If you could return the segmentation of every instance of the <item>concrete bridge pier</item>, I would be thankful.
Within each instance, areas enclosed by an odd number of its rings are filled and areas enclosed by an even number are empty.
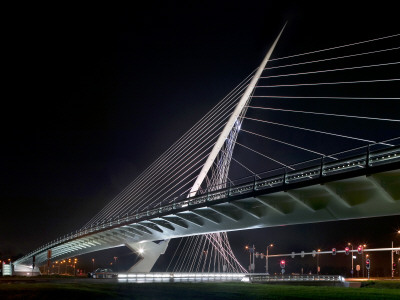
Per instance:
[[[145,242],[127,243],[126,246],[134,252],[140,256],[140,260],[128,270],[128,272],[141,273],[146,273],[150,272],[160,255],[164,254],[166,250],[169,243],[169,239],[155,242],[149,241],[151,242]]]

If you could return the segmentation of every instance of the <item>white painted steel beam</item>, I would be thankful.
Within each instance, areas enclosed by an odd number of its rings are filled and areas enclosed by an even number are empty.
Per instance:
[[[198,176],[190,191],[188,196],[194,196],[199,189],[203,181],[213,164],[215,159],[219,153],[230,133],[237,119],[243,110],[251,95],[271,55],[286,25],[285,24],[278,36],[275,40],[253,77],[239,101],[235,109],[231,115],[209,155]]]

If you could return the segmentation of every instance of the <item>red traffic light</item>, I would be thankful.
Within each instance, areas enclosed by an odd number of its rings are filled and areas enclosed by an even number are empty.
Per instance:
[[[357,251],[358,249],[358,254],[362,254],[363,252],[363,246],[359,245],[361,246],[358,246]]]
[[[336,255],[336,248],[332,248],[332,255]]]
[[[366,262],[366,267],[369,271],[370,267],[370,259],[367,259]]]
[[[395,270],[397,266],[397,264],[395,263],[393,263],[393,267],[392,270]]]
[[[285,260],[281,260],[280,262],[280,266],[283,270],[285,267]]]
[[[348,255],[349,255],[349,249],[350,251],[349,247],[346,247],[345,250],[345,254]]]

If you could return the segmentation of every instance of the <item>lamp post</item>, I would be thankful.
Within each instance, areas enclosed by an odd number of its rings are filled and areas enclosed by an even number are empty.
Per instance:
[[[118,267],[117,263],[118,257],[114,256],[114,259],[117,271],[116,269],[117,273],[118,271]]]
[[[317,251],[317,274],[318,276],[320,272],[319,259],[319,255],[321,251],[319,248]]]
[[[354,277],[354,273],[353,260],[354,260],[353,257],[353,245],[350,243],[348,243],[348,246],[351,246],[352,251],[351,252],[351,273],[352,277]]]
[[[246,245],[245,248],[247,250],[249,250],[249,261],[250,263],[249,268],[250,274],[252,271],[253,273],[255,268],[254,259],[254,254],[255,250],[254,243],[252,248]],[[252,252],[253,254],[253,265],[252,262]]]
[[[94,263],[95,259],[93,257],[92,260],[92,267],[94,273]]]
[[[362,276],[365,277],[365,271],[364,256],[364,250],[362,253],[362,263],[363,267],[362,272]],[[363,246],[363,250],[366,249],[367,245],[365,243]]]
[[[392,279],[394,278],[394,274],[395,270],[393,266],[394,266],[394,249],[393,251],[394,243],[392,239],[392,243],[391,258],[391,275]],[[400,234],[400,230],[399,231],[398,229],[397,234]]]
[[[271,244],[267,246],[266,253],[266,274],[269,275],[269,264],[268,260],[269,256],[269,247],[273,247],[274,246],[271,242]]]

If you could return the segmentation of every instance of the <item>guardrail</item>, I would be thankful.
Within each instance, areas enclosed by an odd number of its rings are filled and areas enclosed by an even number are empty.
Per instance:
[[[255,274],[250,274],[245,276],[245,278],[241,281],[246,281],[254,283],[269,282],[302,282],[306,281],[319,282],[344,282],[345,278],[339,275],[277,275]]]
[[[371,146],[377,145],[384,146],[388,144],[375,144],[353,150],[365,150],[360,154],[338,159],[334,159],[333,155],[322,157],[316,160],[312,160],[258,174],[209,188],[208,190],[199,190],[200,195],[177,201],[176,199],[164,200],[158,205],[125,217],[118,217],[84,229],[81,229],[50,242],[31,252],[15,262],[21,261],[26,257],[35,255],[62,243],[96,232],[122,224],[126,224],[139,221],[158,214],[164,214],[190,206],[249,193],[256,191],[267,190],[276,187],[309,180],[321,177],[325,177],[356,170],[398,162],[400,162],[400,146],[392,146],[374,151],[371,151]],[[294,168],[306,164],[311,164],[311,166],[297,170]],[[326,162],[325,160],[335,160]],[[289,168],[294,170],[289,171]]]

